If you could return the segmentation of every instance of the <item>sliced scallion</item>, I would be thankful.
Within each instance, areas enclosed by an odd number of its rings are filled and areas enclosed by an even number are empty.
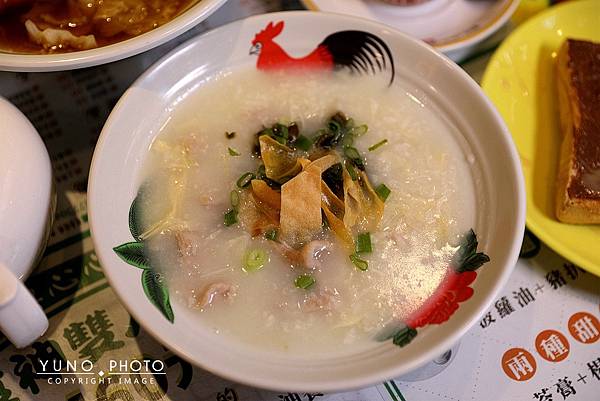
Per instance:
[[[238,188],[243,188],[241,189],[248,187],[253,179],[256,178],[255,174],[251,172],[248,172],[244,174],[238,179],[236,185],[237,183]]]
[[[237,210],[235,209],[231,209],[224,213],[224,222],[225,226],[230,226],[237,223]]]
[[[259,179],[263,179],[265,176],[266,178],[266,169],[264,165],[265,164],[260,164],[257,170],[256,177]]]
[[[352,135],[356,137],[359,137],[365,134],[368,130],[368,126],[365,124],[352,128]]]
[[[333,133],[338,133],[341,129],[341,125],[336,121],[332,119],[328,123],[328,129]]]
[[[368,148],[369,151],[373,151],[377,149],[387,143],[389,141],[386,139],[383,140],[373,145]]]
[[[287,140],[289,136],[289,130],[287,125],[281,124],[277,124],[277,127],[278,135]]]
[[[260,270],[268,261],[268,257],[267,252],[261,249],[253,249],[246,252],[244,256],[243,265],[243,271],[250,272]]]
[[[348,172],[348,173],[353,181],[355,181],[358,179],[358,175],[354,167],[351,163],[346,162],[345,165]]]
[[[351,146],[348,146],[344,148],[344,154],[348,159],[352,160],[361,158],[360,154],[356,148]]]
[[[362,259],[356,254],[351,254],[349,257],[352,262],[359,270],[364,271],[368,270],[368,262]]]
[[[264,235],[266,239],[273,241],[275,241],[277,238],[278,233],[276,229],[271,229],[267,231],[266,231]]]
[[[365,169],[364,168],[364,164],[359,152],[355,147],[351,146],[347,146],[345,147],[344,148],[344,154],[356,167]]]
[[[311,148],[313,143],[310,139],[305,136],[301,135],[299,135],[295,142],[295,147],[302,150],[307,151]]]
[[[234,156],[240,156],[241,154],[237,151],[234,149],[230,147],[228,147],[228,149],[229,155]]]
[[[351,132],[347,132],[344,136],[342,140],[342,146],[345,148],[354,146],[353,145],[354,140],[354,136]]]
[[[307,274],[304,274],[297,277],[294,282],[296,287],[302,289],[308,289],[316,283],[316,281],[311,275]]]
[[[231,205],[233,208],[237,208],[239,205],[240,198],[239,196],[239,192],[236,190],[232,190],[230,194],[230,199]]]
[[[377,194],[381,200],[385,202],[389,196],[391,192],[391,190],[383,183],[379,185],[375,188],[376,195]]]
[[[357,254],[362,253],[371,253],[372,251],[372,246],[370,234],[369,232],[365,232],[358,235],[356,243],[355,250]]]

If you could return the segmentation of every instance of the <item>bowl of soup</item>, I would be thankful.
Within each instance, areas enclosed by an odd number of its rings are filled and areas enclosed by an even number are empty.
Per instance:
[[[518,156],[502,119],[474,81],[456,65],[424,43],[375,22],[326,13],[290,12],[256,16],[224,26],[186,43],[155,64],[126,91],[108,119],[95,150],[89,180],[88,205],[93,241],[107,278],[127,309],[153,336],[182,357],[218,375],[253,386],[282,390],[336,391],[363,386],[401,375],[427,362],[451,347],[483,314],[509,276],[518,256],[524,228],[524,190]]]
[[[0,3],[0,70],[13,71],[51,71],[81,68],[119,60],[142,52],[157,46],[179,35],[205,19],[227,0],[5,0]]]

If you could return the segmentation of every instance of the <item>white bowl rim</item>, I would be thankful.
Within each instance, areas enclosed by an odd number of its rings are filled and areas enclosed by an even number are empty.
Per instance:
[[[492,22],[487,24],[484,28],[480,29],[473,33],[456,39],[449,42],[434,46],[436,49],[444,53],[466,48],[483,41],[492,35],[502,27],[514,13],[519,5],[521,0],[509,0],[509,4],[505,8]]]
[[[368,26],[373,30],[385,30],[416,44],[435,57],[453,71],[457,78],[472,91],[486,107],[502,135],[502,139],[510,155],[507,165],[514,173],[516,192],[516,208],[514,228],[510,234],[513,239],[502,273],[471,316],[465,319],[451,335],[447,336],[434,347],[429,348],[407,363],[397,365],[389,369],[375,372],[366,372],[358,379],[338,379],[328,382],[322,382],[310,388],[300,385],[292,378],[284,382],[267,378],[249,377],[233,373],[226,368],[213,366],[198,360],[188,351],[179,346],[172,336],[158,331],[151,325],[145,323],[145,318],[123,300],[127,296],[117,291],[114,279],[109,273],[105,275],[126,309],[148,332],[171,350],[189,362],[219,376],[245,385],[278,391],[313,391],[332,392],[363,388],[381,381],[395,378],[432,360],[441,353],[450,348],[475,324],[490,306],[499,292],[507,282],[518,259],[525,230],[525,187],[519,157],[511,136],[502,118],[492,103],[473,79],[458,65],[429,45],[394,28],[368,19],[335,13],[304,11],[300,10],[255,15],[223,25],[204,33],[185,42],[161,58],[145,71],[130,87],[134,87],[141,83],[164,63],[175,55],[198,41],[202,41],[206,35],[228,29],[232,25],[240,24],[245,21],[264,20],[264,22],[296,16],[312,18],[334,18],[352,23],[360,22],[364,26]],[[106,258],[101,248],[97,247],[93,234],[96,226],[94,216],[97,205],[101,203],[96,190],[94,177],[100,174],[98,166],[98,155],[104,151],[105,143],[109,134],[103,129],[97,142],[91,164],[88,185],[88,204],[89,224],[98,257],[102,266]],[[127,100],[127,90],[117,103],[104,125],[109,126]]]
[[[161,45],[192,28],[209,16],[228,0],[199,0],[197,3],[165,24],[145,33],[123,41],[89,50],[43,55],[0,52],[0,71],[25,72],[46,72],[68,70],[94,66],[127,58]]]

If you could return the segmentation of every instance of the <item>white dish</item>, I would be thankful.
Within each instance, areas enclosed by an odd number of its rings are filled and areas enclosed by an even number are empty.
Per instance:
[[[518,6],[520,0],[429,0],[413,6],[402,6],[386,3],[381,0],[301,0],[309,10],[318,11],[333,12],[357,16],[374,20],[391,26],[417,38],[425,41],[455,61],[459,61],[468,55],[473,47],[493,34],[508,20]]]
[[[89,50],[55,54],[38,55],[24,54],[11,54],[0,51],[0,71],[37,72],[67,70],[88,67],[120,60],[146,51],[170,40],[190,29],[205,19],[228,0],[201,0],[189,9],[164,25],[133,38],[113,44]]]
[[[186,43],[162,59],[127,90],[109,117],[96,147],[91,167],[88,192],[90,224],[95,248],[112,287],[135,318],[151,333],[176,353],[207,370],[236,381],[259,387],[284,390],[336,391],[364,386],[405,373],[431,360],[454,344],[483,314],[507,279],[517,259],[524,228],[524,192],[519,160],[509,134],[500,117],[474,81],[456,65],[423,43],[389,28],[370,21],[326,13],[288,12],[256,16],[224,26]],[[160,309],[148,300],[139,278],[150,279],[147,270],[128,266],[112,249],[133,239],[128,225],[130,207],[141,183],[142,167],[150,146],[166,121],[170,108],[192,90],[201,90],[204,81],[225,68],[255,65],[256,57],[247,53],[255,35],[271,22],[284,21],[286,26],[275,41],[296,58],[308,54],[329,34],[346,30],[362,30],[376,35],[390,48],[396,67],[396,79],[406,80],[423,92],[460,131],[473,152],[473,162],[480,170],[481,179],[478,183],[483,197],[477,227],[481,246],[492,259],[473,284],[474,295],[460,306],[447,322],[423,328],[408,346],[400,348],[388,342],[375,344],[368,352],[327,355],[309,359],[299,355],[261,351],[217,335],[209,328],[199,325],[191,310],[177,303]],[[161,303],[166,306],[164,293],[159,293]],[[144,114],[144,119],[130,118]]]

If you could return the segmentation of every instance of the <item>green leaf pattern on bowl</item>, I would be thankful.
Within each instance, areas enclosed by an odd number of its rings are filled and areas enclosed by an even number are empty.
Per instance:
[[[143,184],[139,190],[137,195],[130,206],[129,215],[129,226],[130,232],[135,241],[122,244],[112,248],[115,252],[123,261],[132,266],[142,269],[141,281],[144,292],[151,303],[172,323],[174,322],[174,313],[171,306],[168,288],[161,275],[151,263],[146,251],[144,241],[140,236],[144,232],[141,214],[140,205],[144,190]]]

